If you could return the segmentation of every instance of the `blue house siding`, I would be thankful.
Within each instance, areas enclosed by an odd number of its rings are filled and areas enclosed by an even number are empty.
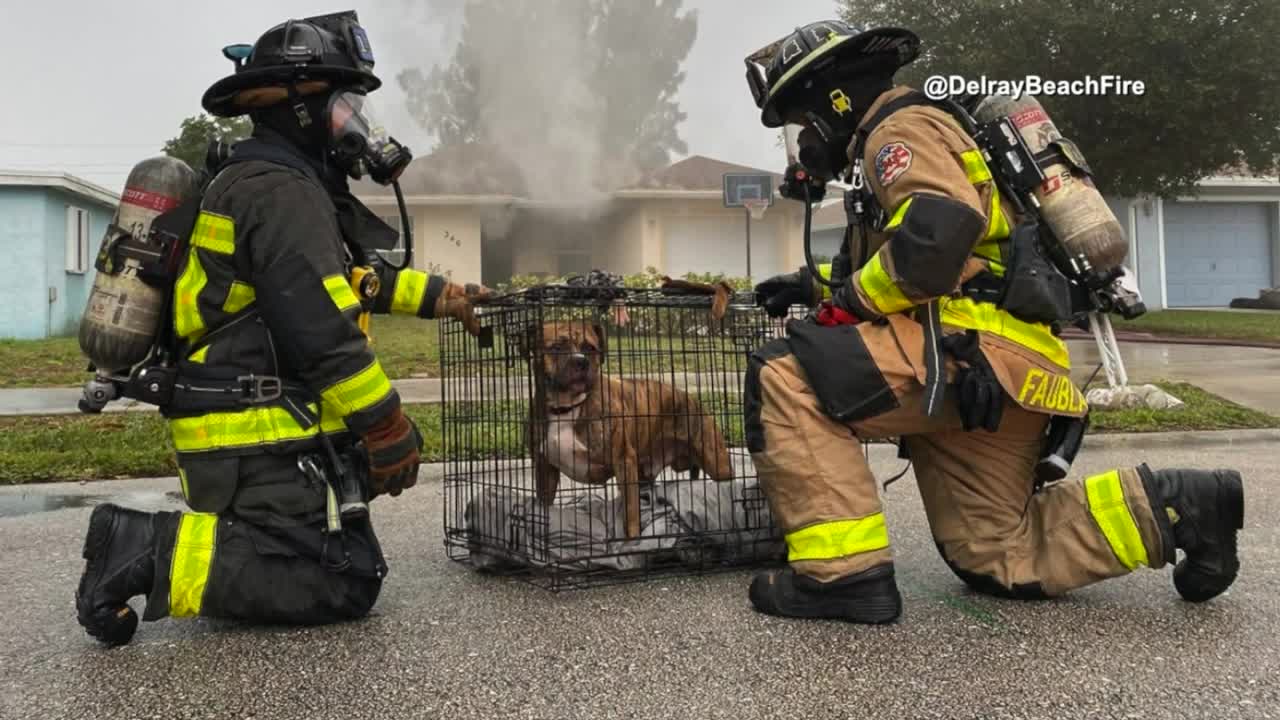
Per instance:
[[[46,227],[55,229],[47,234],[47,287],[53,289],[47,292],[46,299],[53,298],[49,305],[49,336],[72,335],[77,333],[81,316],[96,272],[92,263],[114,211],[87,199],[59,190],[50,190],[46,196]],[[88,252],[89,264],[84,275],[66,271],[66,212],[69,205],[89,211],[89,241]]]
[[[49,312],[39,268],[46,268],[46,230],[47,216],[45,202],[46,190],[42,188],[12,188],[0,188],[0,251],[10,264],[10,270],[0,281],[0,307],[5,308],[0,314],[0,338],[33,339],[47,337],[49,328]]]
[[[0,278],[0,338],[19,339],[36,339],[75,333],[93,281],[92,259],[115,210],[98,201],[54,188],[9,186],[0,188],[0,249],[13,270]],[[67,209],[68,205],[87,210],[89,217],[89,267],[84,274],[67,272]]]

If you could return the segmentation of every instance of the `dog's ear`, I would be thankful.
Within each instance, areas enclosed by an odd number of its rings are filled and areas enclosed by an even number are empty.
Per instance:
[[[604,326],[601,324],[597,323],[592,325],[592,328],[596,338],[599,352],[603,355],[607,349],[607,339]]]

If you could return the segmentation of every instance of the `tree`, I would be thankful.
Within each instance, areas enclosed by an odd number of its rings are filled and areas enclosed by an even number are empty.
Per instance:
[[[605,192],[670,164],[672,153],[688,152],[677,128],[686,117],[674,99],[685,77],[680,68],[696,37],[696,12],[680,13],[682,0],[468,0],[463,10],[460,39],[449,64],[425,70],[415,67],[397,76],[414,117],[439,142],[436,157],[473,158],[488,168],[515,167],[519,176],[501,178],[510,191],[546,200]],[[439,173],[452,173],[453,169],[423,162]]]
[[[204,169],[206,153],[210,142],[218,138],[231,144],[246,137],[252,132],[252,123],[247,116],[231,118],[210,117],[203,113],[182,120],[179,135],[166,141],[162,149],[165,154],[182,160],[197,171]]]
[[[1232,167],[1262,174],[1275,174],[1280,145],[1280,66],[1274,59],[1274,38],[1280,35],[1280,4],[1270,0],[1148,0],[1140,3],[1120,0],[844,0],[843,18],[857,24],[886,24],[909,28],[922,37],[922,56],[899,75],[899,79],[920,89],[925,78],[937,74],[962,78],[1017,81],[1034,74],[1046,81],[1081,80],[1109,75],[1144,82],[1144,93],[1075,96],[1040,94],[1038,98],[1062,133],[1077,142],[1095,172],[1098,185],[1104,193],[1127,196],[1148,192],[1166,197],[1191,191],[1196,181]]]

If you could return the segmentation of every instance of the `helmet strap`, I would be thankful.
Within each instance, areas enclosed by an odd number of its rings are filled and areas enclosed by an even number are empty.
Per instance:
[[[288,99],[291,105],[300,128],[305,129],[309,127],[312,123],[312,119],[309,112],[298,91],[296,81],[289,83],[288,90]]]

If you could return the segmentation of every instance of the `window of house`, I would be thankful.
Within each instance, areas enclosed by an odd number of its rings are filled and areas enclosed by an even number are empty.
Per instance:
[[[382,250],[378,253],[384,258],[393,264],[398,265],[402,264],[404,260],[405,251],[402,246],[392,250]],[[397,232],[397,237],[401,235],[403,230],[401,216],[398,214],[387,216],[380,216],[381,220]],[[411,233],[416,231],[413,215],[408,216],[408,223]]]
[[[72,206],[67,206],[66,229],[66,269],[67,273],[85,274],[90,266],[89,253],[89,214],[87,210]]]

